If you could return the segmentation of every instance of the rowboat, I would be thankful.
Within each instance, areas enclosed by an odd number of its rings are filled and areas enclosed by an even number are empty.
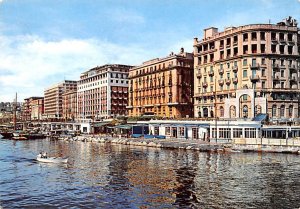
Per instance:
[[[38,155],[37,156],[36,160],[40,162],[51,163],[66,163],[68,162],[68,158],[54,157],[42,157],[42,155],[40,154]]]

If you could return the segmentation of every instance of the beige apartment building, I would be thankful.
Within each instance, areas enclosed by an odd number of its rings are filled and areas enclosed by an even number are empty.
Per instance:
[[[172,53],[168,56],[164,58],[158,58],[144,62],[142,65],[130,69],[129,74],[129,104],[127,107],[129,111],[129,116],[155,115],[161,117],[172,118],[193,117],[193,104],[192,102],[193,90],[192,86],[193,82],[193,54],[185,52],[182,47],[180,53],[176,54]]]
[[[128,103],[128,76],[129,70],[132,66],[116,64],[110,64],[108,65],[98,66],[87,71],[81,74],[78,84],[77,95],[78,93],[78,118],[82,121],[90,121],[99,119],[119,116],[123,116],[127,115],[126,107]]]
[[[62,94],[63,102],[63,118],[68,121],[74,121],[77,116],[77,89],[72,89],[67,91]]]
[[[32,97],[24,99],[24,101],[22,111],[22,119],[23,121],[40,120],[42,119],[42,116],[44,112],[44,97]]]
[[[63,114],[63,93],[64,93],[71,90],[76,90],[77,88],[77,81],[64,80],[64,81],[54,85],[44,90],[44,118],[47,119],[64,119]]]
[[[218,32],[218,29],[212,27],[204,30],[204,36],[202,40],[194,39],[194,80],[194,109],[195,117],[200,117],[207,118],[211,117],[228,118],[250,118],[259,113],[268,113],[271,118],[299,118],[300,92],[299,88],[300,42],[299,29],[295,20],[290,17],[276,24],[254,24],[237,27],[226,28],[224,32]]]

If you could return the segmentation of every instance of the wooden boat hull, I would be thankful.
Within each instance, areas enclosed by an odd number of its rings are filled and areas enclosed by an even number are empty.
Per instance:
[[[11,132],[1,132],[0,135],[1,135],[3,139],[8,139],[13,137],[13,133]]]

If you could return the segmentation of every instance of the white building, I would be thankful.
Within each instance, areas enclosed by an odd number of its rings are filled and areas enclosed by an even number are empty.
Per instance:
[[[81,74],[77,89],[78,94],[77,98],[78,104],[78,114],[77,119],[82,122],[90,122],[94,120],[113,117],[121,115],[127,115],[126,107],[128,103],[128,73],[131,66],[114,64],[112,65],[106,65],[98,67],[93,68]]]

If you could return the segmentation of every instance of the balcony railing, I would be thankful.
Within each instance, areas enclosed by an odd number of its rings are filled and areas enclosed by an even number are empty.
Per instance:
[[[196,74],[196,76],[197,78],[201,78],[202,76],[202,72],[201,74],[200,72]]]
[[[259,64],[252,64],[254,65],[249,64],[250,69],[253,70],[258,70],[260,68]]]
[[[237,82],[238,84],[238,78],[232,78],[232,82],[236,84]]]
[[[214,76],[214,71],[210,71],[208,72],[209,76]]]
[[[251,75],[250,80],[253,82],[255,82],[259,80],[259,78],[260,80],[259,75]]]
[[[279,64],[272,64],[273,70],[280,70]]]
[[[228,86],[231,82],[231,79],[230,78],[226,78],[225,81]]]
[[[296,76],[293,76],[289,78],[290,82],[297,82],[297,80]]]
[[[237,72],[238,70],[238,66],[233,66],[232,68],[233,72]]]
[[[224,81],[225,80],[221,79],[219,80],[218,81],[219,85],[222,86],[224,85]]]
[[[272,77],[273,81],[279,81],[280,80],[278,75],[273,75]]]
[[[225,69],[221,68],[217,71],[219,71],[219,74],[224,74],[224,70]]]

